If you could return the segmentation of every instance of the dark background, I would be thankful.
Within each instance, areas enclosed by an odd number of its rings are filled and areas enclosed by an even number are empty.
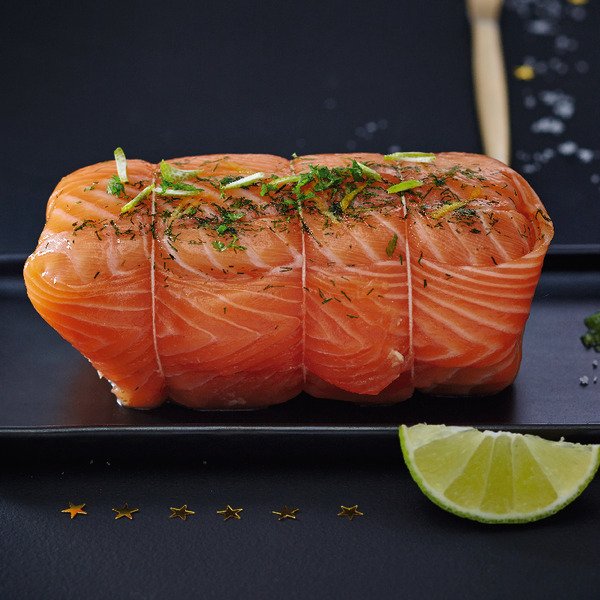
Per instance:
[[[0,175],[4,184],[4,217],[0,222],[0,253],[31,253],[43,225],[45,202],[60,178],[78,168],[111,158],[115,146],[122,146],[129,157],[150,160],[208,153],[260,152],[276,154],[405,150],[482,152],[474,109],[470,64],[470,32],[463,2],[456,0],[348,2],[181,2],[28,2],[15,4],[2,18],[2,87],[0,133],[3,142]],[[600,28],[600,8],[597,2],[579,5],[563,0],[508,0],[501,17],[510,95],[514,167],[530,180],[556,223],[555,244],[600,244],[600,137],[597,124],[597,97],[600,51],[595,35]],[[512,71],[521,64],[534,65],[537,75],[532,81],[517,80]]]
[[[137,416],[117,407],[83,359],[38,319],[25,297],[19,270],[22,259],[32,251],[43,226],[46,200],[62,176],[80,167],[112,158],[114,147],[122,146],[129,157],[150,160],[205,153],[263,152],[283,155],[346,151],[481,151],[473,100],[470,64],[470,31],[461,0],[285,3],[268,0],[261,2],[20,2],[4,11],[1,24],[0,161],[3,217],[0,221],[0,360],[2,367],[0,454],[0,599],[8,598],[442,598],[591,598],[600,590],[597,555],[600,536],[600,479],[595,479],[580,499],[550,519],[525,526],[483,526],[444,513],[421,494],[404,467],[395,435],[380,435],[372,411],[373,429],[333,428],[322,437],[311,430],[310,406],[282,413],[290,434],[244,436],[230,419],[212,415],[210,435],[202,435],[202,413],[183,418],[200,427],[182,428],[179,410]],[[600,250],[600,140],[597,99],[600,95],[600,3],[559,0],[507,0],[501,17],[512,121],[513,167],[525,175],[542,198],[557,227],[552,250],[567,271],[545,273],[526,342],[525,378],[488,410],[491,420],[506,425],[530,405],[519,403],[522,392],[541,410],[547,398],[532,395],[548,374],[560,379],[550,396],[561,423],[571,401],[579,412],[600,404],[597,386],[580,387],[578,376],[598,374],[578,339],[582,318],[596,307],[600,282],[595,261]],[[97,394],[108,403],[91,411],[98,436],[79,429],[70,403],[84,407]],[[297,521],[279,522],[273,513],[284,505],[299,509]],[[242,519],[223,522],[217,512],[227,505],[243,508]],[[185,522],[169,518],[170,508],[186,505],[196,513]],[[86,503],[87,514],[72,519],[61,511],[70,503]],[[535,66],[536,78],[524,82],[512,74],[522,64]],[[342,504],[365,512],[351,522],[337,516]],[[139,510],[132,520],[113,518],[124,502]],[[320,410],[321,422],[339,425],[339,413]],[[587,269],[571,275],[578,267],[572,251],[587,256]],[[415,416],[428,411],[413,401]],[[102,431],[106,414],[115,426]],[[247,421],[261,424],[261,415],[255,413]],[[142,419],[143,431],[127,428]],[[290,413],[308,422],[288,422]],[[60,420],[49,423],[45,410]],[[575,427],[586,420],[577,412]]]

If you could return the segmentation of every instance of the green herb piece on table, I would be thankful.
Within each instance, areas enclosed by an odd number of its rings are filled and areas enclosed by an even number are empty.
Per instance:
[[[584,319],[584,323],[588,330],[585,334],[581,336],[581,340],[584,346],[589,349],[593,348],[596,352],[600,352],[600,311],[599,311]]]

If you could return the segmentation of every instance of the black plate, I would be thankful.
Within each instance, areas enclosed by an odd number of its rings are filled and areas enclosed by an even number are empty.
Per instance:
[[[264,447],[275,444],[303,452],[334,445],[342,439],[347,453],[349,444],[365,449],[365,443],[375,449],[395,449],[398,424],[422,422],[471,425],[476,427],[540,433],[553,437],[600,440],[600,383],[595,383],[600,371],[594,364],[599,356],[583,347],[579,338],[585,331],[582,319],[600,309],[600,271],[592,268],[599,257],[593,254],[549,254],[533,304],[524,339],[524,358],[518,378],[512,386],[494,397],[462,398],[427,397],[419,393],[406,402],[386,407],[370,407],[335,401],[315,399],[304,395],[278,406],[252,411],[193,411],[169,403],[156,410],[142,411],[118,407],[106,381],[100,379],[90,364],[39,317],[27,299],[21,275],[22,258],[6,256],[0,263],[0,318],[3,322],[0,369],[2,392],[0,399],[0,440],[27,443],[70,439],[85,443],[109,442],[113,449],[124,442],[133,446],[157,437],[175,444],[187,444],[199,450],[226,451],[241,444]],[[581,377],[588,377],[589,385],[581,385]],[[572,271],[562,270],[568,264]]]

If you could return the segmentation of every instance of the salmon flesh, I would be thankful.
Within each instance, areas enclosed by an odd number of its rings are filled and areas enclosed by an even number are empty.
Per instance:
[[[63,178],[49,199],[46,222],[37,247],[25,264],[24,275],[29,298],[40,315],[81,353],[110,383],[118,402],[129,407],[153,408],[168,400],[197,409],[254,408],[285,402],[303,391],[315,397],[381,404],[399,403],[418,391],[441,395],[491,395],[511,385],[518,373],[524,329],[553,228],[540,199],[521,176],[497,160],[475,154],[389,155],[359,153],[301,156],[291,160],[269,155],[213,155],[179,158],[155,164],[127,159],[125,177],[116,160],[85,167]]]

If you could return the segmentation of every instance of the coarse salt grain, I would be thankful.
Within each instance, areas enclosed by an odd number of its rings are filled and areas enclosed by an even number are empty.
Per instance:
[[[553,118],[549,117],[544,117],[534,122],[531,126],[531,130],[535,133],[546,133],[555,135],[559,135],[563,133],[565,129],[564,123],[558,119]]]
[[[553,35],[555,32],[555,27],[552,21],[543,19],[531,20],[527,25],[527,31],[532,34],[536,35],[547,36]]]
[[[559,144],[557,150],[561,155],[566,156],[572,155],[576,153],[578,148],[577,144],[573,141],[566,141]]]
[[[583,148],[582,148],[577,151],[577,156],[580,160],[581,162],[588,163],[592,161],[594,159],[595,153],[594,151],[589,149]]]
[[[575,111],[575,102],[574,98],[565,93],[560,90],[543,90],[539,95],[541,101],[546,105],[552,108],[554,114],[562,118],[571,118]]]

